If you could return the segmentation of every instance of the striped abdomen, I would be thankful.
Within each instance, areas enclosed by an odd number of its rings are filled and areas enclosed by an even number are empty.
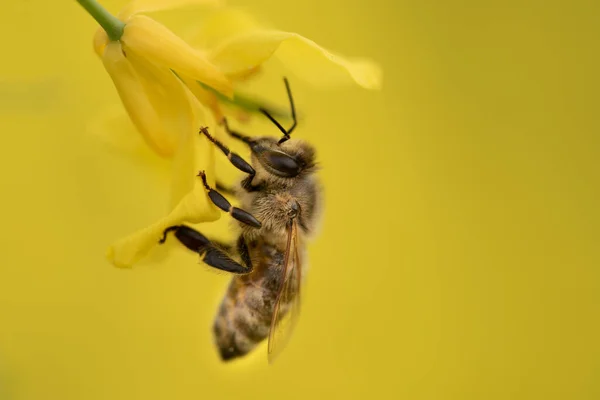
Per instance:
[[[252,273],[233,277],[227,292],[222,302],[214,322],[214,330],[215,340],[222,359],[228,360],[245,355],[268,336],[278,290],[281,283],[284,254],[269,246],[268,252],[263,246],[262,252],[255,248],[250,250],[254,264],[254,269]]]

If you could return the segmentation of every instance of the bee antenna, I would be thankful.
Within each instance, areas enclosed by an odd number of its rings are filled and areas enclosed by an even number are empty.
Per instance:
[[[284,137],[279,140],[278,144],[281,144],[290,139],[291,134],[297,125],[297,120],[294,102],[293,98],[289,84],[288,79],[284,76],[284,81],[290,104],[291,111],[293,122],[292,126],[287,130],[272,116],[270,114],[266,109],[262,108],[258,109],[272,122],[273,122],[284,135]]]

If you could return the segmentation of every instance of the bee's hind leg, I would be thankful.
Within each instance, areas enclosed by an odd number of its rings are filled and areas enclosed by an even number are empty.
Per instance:
[[[252,271],[252,266],[244,239],[240,236],[237,247],[241,257],[242,263],[237,262],[231,257],[223,246],[218,247],[201,233],[190,227],[183,225],[170,226],[163,232],[163,236],[159,241],[161,244],[165,242],[168,234],[174,231],[174,236],[185,246],[189,249],[200,254],[204,262],[208,265],[223,271],[239,274],[244,273],[248,273]]]

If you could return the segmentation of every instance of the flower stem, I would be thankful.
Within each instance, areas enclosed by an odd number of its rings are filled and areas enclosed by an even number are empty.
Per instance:
[[[80,5],[97,21],[106,32],[111,41],[116,41],[120,39],[123,34],[125,24],[117,18],[111,14],[101,5],[95,0],[76,0]]]
[[[261,109],[267,110],[272,116],[289,119],[291,115],[279,108],[269,105],[258,99],[244,95],[235,91],[233,99],[230,99],[209,86],[199,81],[196,81],[202,88],[211,92],[222,102],[236,106],[243,110],[255,113],[259,113]]]

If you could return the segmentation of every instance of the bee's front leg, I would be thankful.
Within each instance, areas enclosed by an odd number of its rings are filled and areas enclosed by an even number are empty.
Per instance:
[[[250,192],[259,191],[263,188],[263,184],[261,183],[257,185],[252,185],[252,181],[254,178],[254,176],[249,176],[245,178],[241,181],[241,186],[245,191]]]
[[[207,127],[202,127],[199,132],[205,135],[209,140],[211,142],[219,148],[224,155],[226,155],[232,165],[248,175],[242,182],[242,188],[248,192],[260,190],[260,186],[253,186],[251,183],[255,176],[256,172],[253,167],[240,156],[237,153],[230,151],[230,149],[211,135],[209,133]],[[251,143],[251,139],[237,132],[230,130],[226,119],[223,119],[223,124],[227,132],[232,136],[249,144]]]
[[[253,177],[256,173],[253,167],[239,155],[237,153],[230,151],[230,149],[218,140],[208,133],[208,128],[204,127],[200,127],[200,133],[202,134],[219,149],[227,157],[231,164],[239,170]]]

